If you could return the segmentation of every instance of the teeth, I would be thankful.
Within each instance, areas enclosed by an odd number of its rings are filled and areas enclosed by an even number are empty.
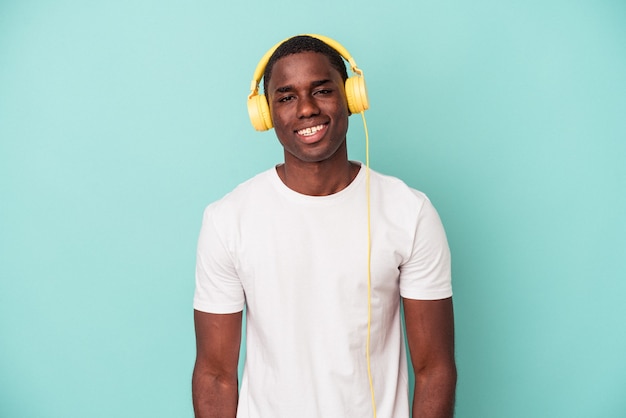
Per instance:
[[[298,134],[304,136],[309,136],[314,134],[323,129],[324,125],[318,125],[318,126],[302,129],[297,131]]]

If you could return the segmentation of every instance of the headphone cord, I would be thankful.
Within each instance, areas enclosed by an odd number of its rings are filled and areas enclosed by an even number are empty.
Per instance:
[[[373,417],[376,418],[376,407],[374,387],[371,369],[370,350],[372,313],[371,312],[371,254],[371,216],[370,193],[370,174],[369,151],[369,136],[364,111],[361,111],[365,134],[366,175],[366,190],[367,212],[367,294],[368,298],[367,305],[368,309],[367,328],[366,351],[367,369],[371,396],[371,400],[373,413]]]

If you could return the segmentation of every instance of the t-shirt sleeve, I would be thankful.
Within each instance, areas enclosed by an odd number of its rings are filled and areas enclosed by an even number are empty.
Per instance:
[[[451,275],[451,256],[444,228],[436,210],[430,201],[424,196],[424,200],[419,212],[415,228],[412,251],[408,260],[400,266],[400,292],[402,297],[421,300],[431,300],[444,299],[452,296]]]
[[[224,240],[223,233],[216,228],[215,211],[215,206],[211,205],[205,209],[197,247],[196,270],[196,284],[193,304],[194,309],[205,312],[222,314],[239,312],[243,309],[245,302],[244,292],[231,255]]]

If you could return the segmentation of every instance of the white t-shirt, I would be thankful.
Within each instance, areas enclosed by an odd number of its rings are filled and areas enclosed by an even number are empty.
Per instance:
[[[333,195],[317,197],[299,194],[284,185],[273,168],[244,183],[205,210],[198,246],[194,309],[214,313],[235,313],[247,306],[247,352],[238,406],[237,418],[364,418],[372,414],[366,356],[367,318],[367,226],[366,167],[362,168],[349,187]],[[371,362],[378,417],[409,418],[407,365],[400,315],[400,297],[430,300],[451,297],[450,256],[446,236],[437,213],[425,195],[407,186],[398,179],[370,171],[371,221],[371,269],[372,291]]]

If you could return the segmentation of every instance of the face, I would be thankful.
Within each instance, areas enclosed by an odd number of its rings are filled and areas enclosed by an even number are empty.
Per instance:
[[[325,55],[314,52],[302,52],[284,57],[277,61],[273,68],[266,95],[270,106],[270,111],[276,134],[285,151],[285,164],[303,164],[327,161],[347,161],[346,138],[349,114],[343,80],[337,70],[333,68]]]

